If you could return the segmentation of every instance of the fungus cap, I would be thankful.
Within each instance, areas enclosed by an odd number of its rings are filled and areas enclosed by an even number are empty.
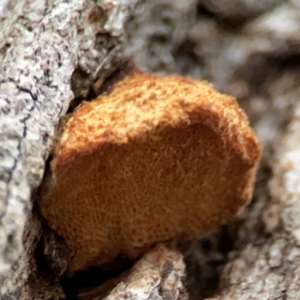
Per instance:
[[[240,208],[247,204],[251,196],[258,162],[261,150],[255,135],[249,126],[248,119],[233,97],[220,94],[209,83],[173,75],[161,77],[153,74],[133,74],[118,83],[108,95],[102,95],[92,102],[84,102],[74,113],[66,125],[52,165],[56,183],[50,192],[40,203],[42,213],[52,228],[58,232],[65,240],[72,253],[72,262],[68,271],[83,270],[91,266],[102,266],[112,263],[119,255],[133,259],[137,258],[156,243],[178,239],[192,240],[226,222],[235,215]]]

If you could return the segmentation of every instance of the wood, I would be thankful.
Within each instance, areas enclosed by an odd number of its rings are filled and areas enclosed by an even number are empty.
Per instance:
[[[300,204],[299,200],[300,194],[299,190],[300,174],[300,151],[299,136],[300,122],[299,118],[300,108],[299,103],[294,112],[293,118],[277,150],[275,163],[273,167],[273,176],[270,181],[269,187],[272,198],[266,203],[263,198],[265,193],[261,193],[257,204],[248,216],[247,226],[254,231],[249,232],[251,242],[241,251],[235,254],[234,258],[226,267],[222,275],[222,291],[215,299],[221,300],[250,299],[255,299],[259,300],[268,299],[300,299],[299,281],[300,277],[300,269],[299,265],[300,257],[300,236],[299,232],[300,224]],[[266,239],[262,240],[263,234],[259,234],[255,233],[255,226],[261,221],[252,221],[256,218],[263,222],[265,229],[264,235],[266,232],[271,236]],[[253,239],[261,239],[262,243],[257,243]]]
[[[159,300],[167,299],[182,300],[188,300],[188,295],[183,283],[185,278],[185,266],[182,255],[176,251],[163,245],[158,245],[142,257],[129,271],[117,278],[117,285],[115,279],[97,288],[80,292],[78,299],[81,300],[98,300],[103,299],[108,300],[124,299],[140,300],[138,299]],[[104,292],[111,289],[108,295]]]
[[[0,271],[1,299],[57,299],[63,295],[57,281],[47,280],[46,272],[37,272],[33,253],[41,232],[41,223],[32,207],[29,193],[40,184],[46,159],[51,149],[51,141],[60,118],[67,110],[71,99],[89,86],[93,78],[105,78],[122,58],[122,31],[124,19],[133,7],[136,1],[123,1],[123,6],[117,1],[107,0],[102,2],[107,10],[96,7],[94,1],[83,0],[59,1],[20,0],[11,6],[12,1],[2,0],[0,6],[0,67]],[[268,95],[264,102],[269,110],[253,109],[254,120],[262,116],[262,110],[268,117],[256,127],[267,148],[274,142],[273,133],[278,137],[282,130],[276,125],[284,123],[286,114],[283,108],[278,109],[274,99],[288,95],[295,103],[299,97],[295,91],[298,86],[299,73],[287,74],[283,68],[278,71],[278,65],[271,66],[274,56],[282,62],[299,54],[297,44],[300,25],[297,0],[274,3],[269,11],[262,10],[262,17],[252,19],[247,17],[247,25],[241,24],[242,31],[226,31],[212,18],[204,18],[196,24],[196,17],[186,13],[196,11],[196,1],[186,1],[184,7],[178,7],[182,1],[155,0],[141,3],[125,33],[130,39],[130,49],[126,52],[137,54],[136,59],[145,71],[178,72],[200,77],[208,75],[219,88],[244,99],[257,95],[258,87]],[[298,186],[300,181],[298,133],[300,129],[299,108],[294,111],[291,124],[279,148],[276,146],[276,162],[273,168],[274,174],[270,184],[271,200],[269,199],[265,182],[257,190],[256,201],[244,214],[244,223],[238,230],[237,244],[244,242],[244,246],[237,246],[236,250],[230,253],[230,260],[223,271],[221,284],[213,299],[223,300],[248,299],[299,299],[300,258],[299,241],[299,215],[300,207]],[[279,74],[284,80],[280,82],[257,78],[256,74],[274,75]],[[188,45],[189,52],[193,45],[201,45],[199,57],[194,58],[182,45]],[[161,12],[165,31],[161,30],[162,24],[151,27],[157,19],[157,12]],[[261,127],[268,128],[272,135],[271,141],[262,134]],[[288,16],[288,22],[281,28],[277,20]],[[230,19],[238,23],[239,16],[230,15]],[[282,95],[278,90],[278,86],[287,88]],[[237,58],[234,54],[237,47],[242,55]],[[276,121],[269,123],[271,113]],[[139,41],[144,37],[142,45],[133,41]],[[187,63],[182,64],[182,58],[186,59]],[[144,13],[145,6],[150,15]],[[109,15],[108,22],[102,21]],[[73,93],[70,86],[71,79]]]
[[[136,1],[103,1],[101,5],[96,5],[94,1],[82,0],[60,1],[20,0],[14,5],[9,1],[2,1],[0,7],[1,22],[0,89],[0,215],[1,222],[0,233],[0,280],[2,297],[10,295],[11,299],[33,299],[32,291],[24,283],[34,267],[29,261],[33,251],[33,245],[41,234],[39,222],[36,217],[31,217],[32,204],[29,194],[38,187],[42,179],[46,160],[51,150],[52,142],[60,117],[66,113],[70,102],[74,97],[70,82],[76,86],[75,95],[87,87],[96,78],[104,78],[122,61],[123,25]]]

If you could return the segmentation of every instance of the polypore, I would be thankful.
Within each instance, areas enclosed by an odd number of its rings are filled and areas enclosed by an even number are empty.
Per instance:
[[[162,77],[151,74],[132,74],[116,84],[109,94],[102,95],[93,101],[83,103],[73,114],[65,126],[52,166],[55,182],[51,191],[40,203],[42,213],[51,227],[64,238],[73,255],[69,271],[83,270],[91,266],[103,266],[111,263],[120,255],[134,260],[156,243],[173,240],[192,240],[228,221],[244,206],[248,203],[252,193],[255,175],[261,151],[257,140],[249,125],[246,115],[238,106],[234,97],[220,94],[209,83],[173,75]]]

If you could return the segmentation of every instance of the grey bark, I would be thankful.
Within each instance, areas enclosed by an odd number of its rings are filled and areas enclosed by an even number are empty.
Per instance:
[[[158,245],[147,253],[128,271],[116,278],[97,288],[93,289],[89,289],[80,293],[78,297],[79,300],[98,300],[102,299],[107,300],[123,300],[127,299],[138,300],[142,299],[157,300],[171,299],[174,300],[188,300],[188,295],[184,286],[183,282],[185,275],[185,266],[182,255],[177,251],[171,249],[163,245]]]
[[[223,300],[244,299],[256,299],[260,300],[267,299],[300,299],[300,293],[299,283],[300,275],[300,201],[299,203],[300,195],[299,189],[300,177],[300,149],[299,136],[300,124],[299,120],[300,112],[300,107],[298,103],[293,115],[292,120],[277,150],[275,162],[273,166],[273,175],[269,183],[271,198],[262,208],[265,199],[259,199],[261,205],[257,205],[247,217],[248,229],[254,229],[258,222],[253,218],[260,218],[264,226],[266,232],[270,234],[269,238],[264,239],[263,243],[258,243],[253,240],[243,249],[239,252],[235,251],[231,253],[231,260],[226,266],[223,272],[222,277],[221,289],[220,293],[215,299]],[[264,197],[263,190],[259,197]],[[251,221],[252,225],[248,226]],[[259,238],[258,234],[255,238]]]
[[[300,55],[299,47],[300,13],[299,3],[295,1],[274,2],[271,8],[267,5],[258,14],[245,16],[247,10],[241,8],[239,16],[230,15],[234,24],[226,22],[225,10],[216,11],[217,2],[221,7],[221,1],[205,1],[206,8],[214,7],[213,16],[209,17],[200,14],[195,16],[191,26],[178,44],[167,44],[166,50],[156,57],[156,64],[144,63],[145,69],[166,72],[176,72],[206,79],[213,82],[221,90],[236,96],[248,114],[264,148],[264,153],[253,203],[238,219],[229,226],[235,237],[235,249],[229,253],[229,261],[220,272],[221,281],[217,290],[211,295],[216,299],[224,300],[243,299],[299,299],[299,281],[300,259],[299,236],[299,187],[300,180],[299,165],[299,104],[300,94],[298,84],[300,68],[296,58]],[[202,266],[203,255],[200,248],[194,250],[194,262]],[[161,62],[168,58],[171,63],[162,64],[165,68],[160,68]],[[229,1],[224,5],[230,7],[238,1]],[[196,299],[204,297],[200,290],[197,295]],[[270,168],[273,174],[268,186]],[[254,6],[262,8],[262,0],[258,6],[256,1]],[[199,285],[202,276],[199,281],[194,281],[194,286]],[[282,134],[284,135],[283,141],[279,144]],[[285,125],[290,122],[287,132]],[[152,48],[156,47],[152,38]],[[245,1],[239,1],[242,7]],[[234,12],[228,8],[227,12]],[[278,20],[285,20],[284,24]],[[158,44],[164,39],[160,38]],[[191,5],[191,11],[195,8]]]
[[[264,148],[264,154],[252,205],[228,226],[235,239],[235,249],[228,254],[228,261],[220,270],[221,280],[217,290],[211,296],[218,300],[249,299],[299,299],[300,255],[300,227],[299,184],[300,180],[299,109],[300,6],[298,1],[246,1],[179,1],[164,0],[140,1],[134,11],[136,1],[90,1],[86,0],[68,1],[19,1],[14,5],[8,0],[0,2],[1,65],[0,78],[0,280],[2,297],[6,296],[12,299],[57,299],[64,296],[57,280],[39,270],[33,255],[42,232],[42,224],[29,198],[40,184],[59,118],[65,114],[71,99],[81,93],[96,79],[102,80],[123,61],[124,56],[131,55],[142,70],[160,73],[178,73],[208,80],[214,83],[218,89],[236,96],[248,114]],[[194,262],[201,266],[205,256],[196,246],[193,250]],[[194,283],[191,288],[197,289],[196,273],[194,277]],[[60,268],[63,269],[66,263],[62,258]],[[205,297],[198,290],[197,299]],[[124,23],[127,16],[131,17],[125,27]],[[141,282],[136,282],[132,289],[137,288]],[[270,169],[273,174],[270,181]],[[218,236],[211,235],[216,240]]]
[[[126,50],[133,54],[137,62],[144,70],[161,73],[178,73],[208,80],[214,83],[219,90],[236,96],[242,106],[247,112],[264,148],[264,152],[253,201],[249,207],[229,225],[229,232],[234,236],[235,248],[228,255],[228,262],[220,270],[220,280],[217,290],[210,296],[220,300],[247,299],[300,299],[299,279],[300,275],[299,210],[300,158],[299,147],[299,104],[300,94],[299,85],[300,67],[299,63],[300,51],[300,8],[299,1],[187,1],[183,7],[177,2],[157,0],[151,2],[147,20],[138,17],[132,22],[135,26],[135,38],[131,41],[140,40],[139,51],[132,47]],[[204,275],[197,277],[197,272],[192,273],[190,288],[195,299],[203,299],[208,285],[199,291],[201,280],[205,282],[205,276],[212,270],[202,263],[208,259],[199,246],[192,249],[192,264],[198,264]],[[218,240],[219,235],[211,235],[210,240]],[[216,249],[214,256],[219,256]]]
[[[64,115],[74,94],[71,88],[71,79],[77,83],[82,82],[84,88],[96,78],[104,77],[122,61],[123,27],[126,18],[135,5],[135,1],[91,1],[85,0],[63,1],[23,1],[2,1],[0,7],[1,22],[0,85],[0,241],[0,281],[2,297],[9,296],[13,299],[33,299],[28,283],[34,267],[33,251],[34,245],[41,233],[41,224],[37,217],[31,213],[33,207],[29,196],[41,183],[46,159],[49,154],[54,136],[60,117]],[[77,73],[84,73],[85,80],[76,80]],[[50,285],[48,297],[57,294]]]

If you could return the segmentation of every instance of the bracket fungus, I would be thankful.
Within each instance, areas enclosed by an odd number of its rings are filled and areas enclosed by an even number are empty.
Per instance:
[[[73,255],[69,269],[70,273],[93,266],[104,266],[110,264],[118,257],[123,256],[132,259],[136,259],[158,242],[185,240],[192,240],[225,223],[237,213],[240,208],[246,205],[251,197],[257,168],[261,152],[259,143],[254,133],[249,126],[248,119],[233,97],[216,92],[212,85],[201,81],[174,75],[161,77],[153,74],[135,73],[118,82],[111,91],[90,102],[84,102],[73,114],[66,124],[52,164],[55,181],[51,190],[40,202],[41,212],[48,222],[50,227],[64,238]]]

